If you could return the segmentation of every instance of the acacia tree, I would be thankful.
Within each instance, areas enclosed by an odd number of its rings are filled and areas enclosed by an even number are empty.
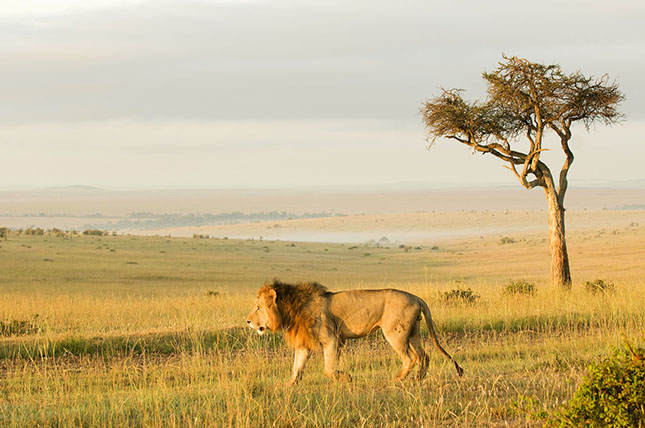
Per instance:
[[[541,186],[545,191],[548,209],[549,239],[552,283],[570,289],[571,277],[565,237],[564,200],[568,185],[567,176],[574,159],[570,144],[572,136],[572,126],[577,122],[582,123],[588,131],[591,125],[599,122],[608,125],[619,122],[622,118],[616,107],[625,98],[615,82],[610,82],[607,74],[597,78],[584,76],[579,72],[565,74],[559,65],[547,65],[531,62],[522,58],[504,56],[495,71],[481,74],[488,84],[486,100],[469,102],[462,98],[463,91],[458,89],[443,90],[442,94],[425,102],[421,110],[431,146],[438,138],[445,138],[467,145],[475,152],[493,155],[503,160],[526,190]],[[546,132],[554,132],[565,158],[558,177],[554,177],[549,167],[541,158],[542,153],[550,148],[544,146]]]

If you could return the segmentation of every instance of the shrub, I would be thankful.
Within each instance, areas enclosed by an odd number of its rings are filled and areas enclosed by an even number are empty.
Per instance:
[[[41,228],[28,228],[24,230],[24,234],[27,235],[35,235],[39,236],[44,235],[44,230]]]
[[[39,333],[44,331],[44,328],[38,315],[36,315],[30,320],[12,320],[0,321],[0,337],[21,336]]]
[[[516,243],[516,242],[513,238],[505,236],[500,239],[500,244],[509,244]]]
[[[534,284],[527,281],[521,280],[516,281],[510,280],[509,283],[504,286],[503,291],[503,295],[534,295],[537,290]]]
[[[645,360],[645,349],[641,348],[634,349],[627,343],[624,350],[615,350],[612,355],[597,363],[592,363],[589,368],[589,373],[570,401],[557,410],[547,421],[545,427],[645,427]]]
[[[88,229],[84,231],[83,230],[83,235],[94,236],[99,236],[108,235],[109,233],[110,232],[105,232],[101,230],[95,229]]]
[[[474,304],[480,297],[480,295],[474,292],[470,288],[466,289],[458,288],[443,293],[443,298],[446,303],[455,303]]]
[[[592,282],[588,281],[585,284],[585,290],[592,294],[596,294],[600,293],[602,294],[610,292],[611,293],[615,292],[615,285],[610,281],[605,281],[601,279],[598,279]]]

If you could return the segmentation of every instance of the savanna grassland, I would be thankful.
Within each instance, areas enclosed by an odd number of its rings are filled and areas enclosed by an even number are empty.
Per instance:
[[[571,397],[591,363],[627,341],[645,341],[645,216],[639,211],[617,223],[586,223],[568,233],[574,284],[569,293],[548,286],[548,251],[544,233],[527,231],[509,236],[490,235],[455,238],[421,245],[312,243],[282,241],[119,236],[31,236],[11,234],[0,245],[0,426],[5,427],[239,427],[324,427],[541,426],[544,416]],[[260,284],[276,276],[286,281],[317,280],[332,289],[398,287],[419,295],[429,303],[442,343],[466,371],[463,379],[456,376],[454,368],[425,341],[432,359],[428,375],[421,383],[412,377],[398,384],[392,381],[400,363],[380,334],[350,343],[343,350],[340,368],[353,374],[353,383],[333,383],[323,376],[321,355],[312,358],[298,386],[286,387],[292,356],[279,334],[259,336],[245,326],[244,320]],[[533,282],[537,290],[533,295],[506,295],[502,289],[511,279]],[[442,294],[454,289],[468,290],[479,296],[473,303],[447,302]],[[583,282],[597,279],[614,282],[615,292],[587,293]]]

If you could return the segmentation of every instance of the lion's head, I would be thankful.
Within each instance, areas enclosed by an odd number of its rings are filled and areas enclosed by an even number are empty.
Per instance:
[[[277,331],[281,326],[281,316],[276,303],[277,296],[276,291],[272,288],[266,286],[259,289],[258,296],[253,308],[247,317],[247,324],[261,335],[265,332],[267,328],[273,332]]]

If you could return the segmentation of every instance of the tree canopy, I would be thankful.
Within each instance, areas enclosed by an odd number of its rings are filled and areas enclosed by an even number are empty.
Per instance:
[[[587,129],[595,122],[613,124],[623,119],[616,106],[625,98],[615,82],[610,82],[608,76],[587,77],[578,72],[565,74],[559,65],[547,65],[531,62],[523,58],[503,56],[504,61],[500,62],[496,70],[482,74],[488,85],[486,100],[469,102],[462,97],[463,89],[443,90],[441,95],[425,102],[422,108],[422,112],[429,139],[432,143],[438,138],[453,139],[469,146],[477,152],[492,154],[507,162],[523,186],[529,188],[554,185],[549,169],[540,159],[545,131],[550,130],[557,134],[566,157],[557,188],[559,196],[563,197],[566,187],[566,174],[574,158],[568,142],[571,138],[571,126],[576,122],[582,122]],[[516,144],[523,135],[529,143],[529,151],[519,152]]]

